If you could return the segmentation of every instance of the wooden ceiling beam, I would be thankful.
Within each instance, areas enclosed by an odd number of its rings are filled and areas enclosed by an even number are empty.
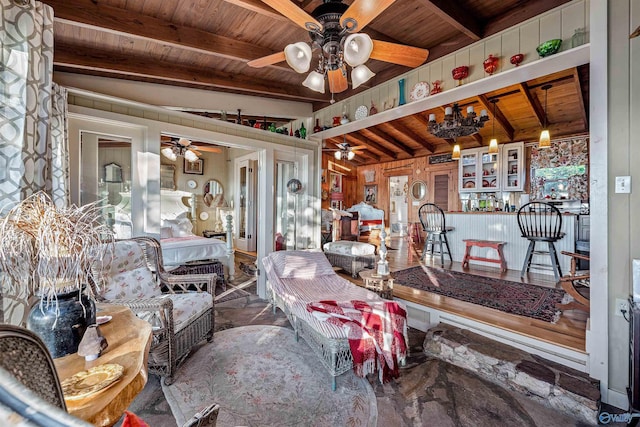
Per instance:
[[[394,129],[402,134],[404,138],[415,144],[420,146],[425,149],[431,153],[435,152],[435,147],[430,143],[424,140],[424,138],[402,123],[398,120],[391,122],[387,122],[383,128],[390,128]]]
[[[89,28],[104,32],[147,40],[178,48],[229,59],[245,62],[261,57],[270,55],[278,52],[267,48],[198,29],[179,25],[165,20],[119,8],[96,3],[90,0],[76,0],[72,2],[65,0],[44,0],[55,9],[55,21],[73,26]],[[276,64],[269,67],[284,71],[295,73],[289,66]]]
[[[176,82],[211,88],[231,89],[250,94],[273,95],[277,94],[281,97],[296,100],[309,102],[318,101],[321,96],[312,95],[303,87],[275,83],[270,81],[236,73],[224,73],[192,67],[181,66],[174,64],[170,67],[152,58],[133,57],[123,54],[55,43],[54,65],[70,69],[97,71],[109,76],[123,79],[140,77],[169,83]]]
[[[292,23],[293,22],[266,4],[259,0],[223,0],[226,2],[237,6],[242,8],[279,21]]]
[[[527,104],[530,108],[534,115],[538,121],[541,128],[544,123],[544,112],[543,108],[538,100],[532,95],[529,87],[526,82],[518,84],[519,91],[524,97]]]
[[[581,116],[584,123],[585,128],[589,127],[587,112],[583,96],[582,87],[580,77],[577,68],[573,68],[573,76],[576,93],[576,97],[577,97],[580,109]]]
[[[415,150],[412,149],[403,144],[396,139],[390,135],[374,127],[364,129],[360,131],[366,136],[368,134],[370,138],[374,138],[378,140],[393,146],[395,148],[406,153],[407,154],[412,157],[415,156]]]
[[[422,4],[434,13],[441,19],[449,24],[469,38],[474,41],[478,41],[482,38],[483,30],[481,24],[466,10],[459,6],[457,2],[453,2],[449,0],[422,0]]]
[[[350,133],[345,136],[348,141],[357,145],[365,145],[393,159],[397,159],[397,154],[391,150],[375,142],[370,140],[363,136],[357,133]]]
[[[514,128],[509,122],[500,109],[496,103],[495,106],[495,116],[491,118],[497,122],[507,135],[510,141],[514,141]],[[489,100],[486,95],[482,94],[477,96],[477,99],[483,107],[485,109],[493,116],[494,105]]]

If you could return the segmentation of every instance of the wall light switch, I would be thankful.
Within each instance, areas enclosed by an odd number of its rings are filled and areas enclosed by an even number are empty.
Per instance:
[[[631,193],[631,176],[617,176],[615,179],[615,193]]]

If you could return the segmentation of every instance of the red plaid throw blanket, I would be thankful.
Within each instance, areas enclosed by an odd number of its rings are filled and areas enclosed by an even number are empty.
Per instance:
[[[407,349],[407,334],[406,311],[396,303],[391,301],[366,302],[357,300],[349,301],[325,301],[308,303],[307,310],[322,319],[345,327],[348,334],[348,339],[353,359],[354,371],[358,376],[363,377],[370,373],[378,372],[381,383],[385,383],[399,376],[399,364],[405,361]]]

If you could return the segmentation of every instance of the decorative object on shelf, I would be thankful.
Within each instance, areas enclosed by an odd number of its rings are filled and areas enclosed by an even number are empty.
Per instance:
[[[492,127],[492,138],[490,142],[488,153],[491,154],[498,153],[499,149],[497,140],[495,137],[495,132],[496,110],[496,104],[500,100],[496,98],[493,98],[489,101],[493,104]]]
[[[548,90],[553,86],[549,84],[541,87],[545,92],[544,115],[544,121],[543,128],[540,135],[539,141],[538,148],[548,148],[551,146],[550,135],[549,131],[547,127],[547,100]]]
[[[340,124],[344,124],[342,125],[349,123],[350,119],[349,121],[347,110],[347,106],[346,102],[343,106],[342,116],[340,120]]]
[[[304,125],[304,122],[302,122],[299,130],[300,136],[300,138],[305,139],[306,139],[307,131]]]
[[[579,28],[574,31],[574,34],[571,39],[571,46],[572,48],[577,47],[584,44],[585,42],[586,36],[586,32],[585,28]]]
[[[478,132],[489,118],[486,110],[481,110],[480,118],[476,115],[472,106],[467,106],[467,115],[465,118],[462,114],[458,104],[454,103],[452,107],[446,107],[444,121],[437,124],[435,114],[431,113],[429,117],[428,131],[435,136],[442,139],[453,139],[464,136],[468,136]]]
[[[362,106],[357,107],[354,116],[356,120],[359,120],[364,118],[367,117],[368,113],[368,110],[366,106],[364,105],[360,105]]]
[[[238,124],[242,124],[241,108],[237,110],[237,114],[236,123]]]
[[[521,53],[520,53],[513,55],[510,59],[510,63],[517,67],[523,61],[524,57],[525,56]]]
[[[321,119],[316,118],[316,124],[313,130],[314,134],[315,133],[322,131],[322,127],[320,125],[319,120]]]
[[[410,93],[410,101],[414,101],[425,98],[425,97],[429,96],[430,92],[429,84],[426,82],[417,82]]]
[[[398,105],[400,106],[406,104],[405,93],[405,79],[403,78],[398,81],[399,89],[399,100]]]
[[[558,52],[562,44],[562,39],[553,39],[545,42],[539,45],[536,50],[540,57],[544,57],[552,55]]]
[[[432,88],[430,94],[430,95],[434,95],[442,92],[442,81],[440,80],[434,80],[436,81],[432,82]]]
[[[276,132],[276,128],[275,123],[271,123],[268,128],[268,130],[272,132]]]
[[[391,109],[395,107],[395,98],[391,98],[391,100],[384,101],[383,106],[383,108],[385,111]]]
[[[332,126],[335,127],[340,125],[341,117],[339,116],[335,116],[331,119],[333,120]]]
[[[221,113],[220,120],[226,122],[227,120],[227,112],[223,110],[222,112],[221,110]]]
[[[113,233],[103,222],[102,207],[97,203],[81,206],[57,207],[45,192],[37,192],[14,206],[0,222],[0,268],[5,274],[2,291],[4,295],[23,295],[27,298],[40,297],[40,302],[32,307],[26,326],[37,333],[42,339],[54,358],[76,352],[87,326],[96,322],[95,304],[83,291],[91,276],[91,266],[95,260],[102,259],[113,243]]]
[[[462,81],[463,79],[468,77],[469,73],[469,67],[467,66],[461,66],[454,68],[452,71],[452,75],[453,79],[458,81],[458,86],[462,85]]]
[[[97,324],[89,325],[78,347],[78,355],[84,357],[86,361],[92,361],[97,359],[108,346],[107,340],[100,331]]]
[[[499,61],[499,58],[494,56],[490,53],[489,56],[483,63],[484,71],[490,75],[491,75],[497,70]]]
[[[302,85],[316,92],[325,93],[325,79],[332,94],[346,91],[350,85],[347,76],[347,65],[351,67],[351,85],[354,90],[375,75],[365,64],[370,58],[414,68],[424,63],[429,54],[429,50],[371,39],[367,34],[360,32],[367,24],[389,6],[392,2],[370,2],[365,6],[359,1],[350,6],[338,1],[324,1],[309,14],[304,10],[288,1],[270,1],[269,5],[309,32],[311,43],[299,42],[287,45],[282,53],[273,54],[248,62],[249,66],[258,68],[276,64],[284,59],[292,69],[299,73],[307,73],[310,69],[314,51],[318,53],[317,67],[308,74]]]
[[[369,111],[369,115],[372,115],[377,114],[378,111],[372,99],[371,104]]]

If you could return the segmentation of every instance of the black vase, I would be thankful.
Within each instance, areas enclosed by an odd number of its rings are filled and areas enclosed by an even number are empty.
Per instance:
[[[27,328],[36,333],[45,343],[53,358],[57,358],[77,352],[79,344],[88,326],[96,322],[96,310],[94,301],[83,292],[79,299],[78,290],[57,294],[57,304],[53,298],[49,303],[37,304],[30,311],[27,322]]]

